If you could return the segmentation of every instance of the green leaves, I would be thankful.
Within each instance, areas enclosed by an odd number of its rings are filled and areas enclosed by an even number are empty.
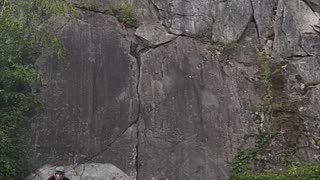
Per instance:
[[[42,84],[43,76],[33,65],[35,54],[39,54],[45,48],[55,52],[57,56],[62,56],[63,52],[63,47],[55,35],[49,32],[49,26],[46,20],[53,15],[63,15],[71,12],[72,8],[69,3],[59,0],[0,0],[0,179],[11,179],[24,168],[26,168],[26,157],[24,153],[24,148],[18,143],[17,138],[16,130],[19,124],[37,109],[40,105],[40,99],[32,91],[32,86],[36,84]]]
[[[26,88],[31,84],[35,82],[39,82],[43,79],[41,73],[36,70],[31,66],[19,64],[15,64],[11,64],[1,68],[0,73],[0,87],[2,90],[13,91],[22,92],[20,91],[25,91],[29,88]]]
[[[70,3],[68,2],[63,1],[59,0],[50,0],[50,2],[47,0],[33,0],[35,1],[31,2],[31,6],[38,9],[38,11],[41,11],[47,14],[52,15],[58,15],[62,16],[63,15],[67,12],[69,12],[69,13],[73,11],[73,9]]]
[[[298,164],[290,166],[287,170],[279,171],[268,171],[260,173],[245,172],[233,177],[233,178],[230,179],[239,180],[318,180],[320,176],[320,164],[318,163],[301,163],[303,164]]]
[[[301,121],[295,117],[296,115],[298,100],[291,99],[282,94],[282,89],[277,89],[273,87],[276,73],[281,73],[280,65],[276,65],[272,63],[273,57],[272,52],[267,49],[263,49],[258,52],[260,71],[260,82],[265,93],[260,104],[252,103],[256,110],[257,118],[255,121],[255,127],[256,133],[247,136],[254,139],[254,144],[251,143],[246,149],[241,149],[236,155],[231,165],[232,169],[231,180],[315,180],[320,178],[320,163],[301,163],[297,164],[297,160],[295,156],[295,162],[292,161],[292,157],[296,150],[295,144],[285,143],[282,142],[280,151],[275,154],[271,154],[271,151],[266,151],[266,149],[270,149],[271,142],[275,143],[280,132],[281,127],[286,121],[286,132],[287,136],[304,133],[302,129],[294,128],[290,129],[290,124],[294,127]],[[274,161],[284,169],[282,170],[274,171],[266,170],[273,166],[271,157],[274,156]],[[268,166],[263,165],[268,164]]]
[[[132,28],[136,27],[137,23],[135,12],[134,8],[130,5],[128,1],[123,0],[112,10],[115,15],[119,20],[119,21],[123,23],[125,27]]]

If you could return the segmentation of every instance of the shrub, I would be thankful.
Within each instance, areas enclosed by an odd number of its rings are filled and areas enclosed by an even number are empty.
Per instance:
[[[36,111],[40,104],[39,98],[32,93],[32,84],[41,83],[42,79],[41,73],[36,69],[32,63],[32,57],[43,49],[50,47],[55,51],[58,56],[62,54],[61,45],[56,37],[47,32],[45,20],[48,16],[55,14],[64,14],[66,10],[66,5],[57,0],[18,0],[12,1],[4,0],[0,0],[0,179],[11,179],[27,167],[26,165],[27,157],[25,152],[26,148],[19,144],[16,132],[17,128],[21,122],[34,112]]]
[[[132,28],[136,27],[136,23],[137,23],[135,15],[135,11],[132,5],[125,1],[121,1],[117,6],[114,11],[115,11],[117,18],[118,16],[119,21],[123,23],[126,27],[131,28]]]

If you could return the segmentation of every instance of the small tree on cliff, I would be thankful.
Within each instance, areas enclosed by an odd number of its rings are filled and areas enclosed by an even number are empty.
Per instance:
[[[49,33],[48,33],[45,19],[53,15],[62,15],[67,11],[71,9],[69,5],[61,1],[55,0],[0,0],[0,179],[11,179],[24,168],[26,160],[22,148],[18,145],[16,135],[16,129],[18,124],[36,110],[40,103],[39,99],[32,92],[31,84],[41,81],[42,77],[40,72],[36,70],[32,63],[32,58],[44,48],[53,47],[59,56],[62,54],[62,48],[57,38]]]

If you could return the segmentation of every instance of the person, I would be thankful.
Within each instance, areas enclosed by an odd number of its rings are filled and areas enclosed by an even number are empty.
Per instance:
[[[70,179],[64,176],[65,172],[64,167],[60,166],[59,166],[55,168],[55,172],[53,176],[52,176],[47,180],[70,180]]]

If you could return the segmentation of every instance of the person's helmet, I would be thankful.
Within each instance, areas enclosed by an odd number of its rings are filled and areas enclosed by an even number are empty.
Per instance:
[[[60,166],[56,167],[55,170],[56,172],[60,172],[60,173],[64,174],[65,170],[64,171],[64,167]]]

